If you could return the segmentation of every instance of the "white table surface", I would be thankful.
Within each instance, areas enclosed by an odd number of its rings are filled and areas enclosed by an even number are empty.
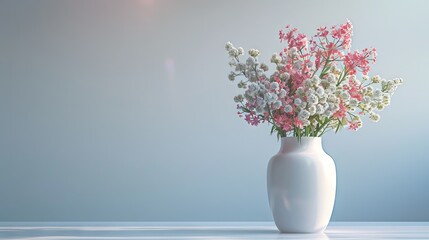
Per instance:
[[[277,230],[273,222],[0,222],[0,239],[52,240],[57,239],[61,240],[110,239],[118,240],[139,239],[244,239],[262,239],[266,240],[273,239],[345,239],[349,240],[354,239],[429,239],[429,222],[332,222],[328,227],[323,234],[280,234]]]

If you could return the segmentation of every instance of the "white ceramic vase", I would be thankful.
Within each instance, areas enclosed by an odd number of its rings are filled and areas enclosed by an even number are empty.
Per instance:
[[[275,223],[280,232],[291,233],[314,233],[324,231],[330,220],[335,200],[336,186],[336,170],[334,161],[329,155],[325,153],[322,144],[321,137],[302,137],[300,143],[296,137],[286,137],[281,139],[281,147],[278,153],[271,158],[268,165],[267,178],[267,183],[269,202]]]

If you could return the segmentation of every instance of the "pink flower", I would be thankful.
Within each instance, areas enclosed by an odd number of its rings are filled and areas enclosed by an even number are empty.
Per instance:
[[[355,80],[354,81],[352,76],[350,76],[349,81],[349,85],[344,85],[344,90],[347,90],[351,97],[356,99],[359,101],[361,101],[363,97],[360,91],[362,87],[363,86],[358,85],[356,81]]]
[[[344,118],[345,116],[346,118],[347,109],[342,100],[340,98],[340,102],[339,107],[340,109],[333,114],[334,117],[340,119]]]
[[[349,122],[349,129],[352,130],[356,131],[358,130],[360,126],[359,127],[359,122]]]
[[[347,50],[350,49],[351,45],[351,38],[353,34],[353,27],[350,21],[348,20],[347,19],[346,23],[341,25],[337,28],[335,27],[336,26],[332,27],[331,35],[334,39],[338,39],[340,42],[340,46]]]
[[[295,47],[299,50],[301,49],[305,49],[307,45],[307,39],[306,35],[301,33],[297,33],[298,29],[296,28],[290,29],[289,31],[290,26],[289,25],[285,27],[287,31],[285,34],[281,29],[279,32],[279,38],[281,42],[286,41],[287,41],[289,49]]]
[[[363,49],[361,54],[358,50],[356,50],[352,53],[348,53],[344,58],[344,64],[349,75],[353,75],[357,73],[357,68],[359,68],[365,76],[370,71],[369,60],[371,60],[373,64],[374,62],[375,64],[376,56],[376,50],[377,49],[373,48],[369,51],[367,48]]]
[[[250,113],[245,115],[245,119],[248,123],[249,124],[255,126],[259,126],[257,125],[261,122],[259,118],[259,117],[252,112]]]
[[[325,27],[320,27],[316,30],[318,31],[316,35],[316,36],[321,37],[327,37],[328,33],[329,35],[329,30],[328,32],[326,25]]]

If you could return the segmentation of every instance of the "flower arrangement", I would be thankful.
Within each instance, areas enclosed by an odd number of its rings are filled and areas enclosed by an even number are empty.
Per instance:
[[[287,46],[280,52],[272,54],[271,61],[275,66],[275,70],[271,75],[267,75],[268,65],[259,61],[260,50],[252,49],[248,51],[249,57],[243,62],[241,58],[245,54],[242,47],[237,48],[230,42],[226,43],[226,49],[230,58],[229,64],[233,69],[227,78],[232,81],[242,77],[237,86],[244,92],[234,97],[237,107],[239,117],[243,117],[250,125],[256,126],[261,123],[266,122],[272,124],[271,133],[276,132],[278,137],[294,136],[299,139],[304,136],[313,137],[319,137],[327,131],[332,129],[336,132],[343,127],[347,127],[352,130],[358,130],[362,125],[361,116],[365,115],[375,122],[379,121],[380,117],[377,111],[381,111],[390,104],[390,99],[397,87],[404,82],[401,78],[389,80],[382,79],[379,75],[369,76],[370,64],[376,63],[376,48],[366,48],[360,51],[351,51],[352,23],[347,20],[344,24],[330,28],[320,27],[315,35],[309,39],[297,29],[286,26],[286,30],[279,30],[279,36],[280,42],[286,42]]]

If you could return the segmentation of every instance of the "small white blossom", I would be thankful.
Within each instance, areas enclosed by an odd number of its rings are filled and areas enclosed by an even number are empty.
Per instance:
[[[348,101],[350,98],[350,94],[347,92],[345,91],[341,93],[341,98],[346,101]]]
[[[247,86],[247,84],[245,82],[241,81],[237,84],[238,88],[246,88]]]
[[[243,63],[237,63],[235,70],[239,72],[242,72],[246,70],[246,65]]]
[[[284,110],[287,114],[288,113],[292,112],[293,108],[291,105],[286,105],[284,106]]]
[[[377,114],[373,112],[371,112],[369,118],[375,122],[378,122],[380,119],[380,115]]]
[[[372,77],[371,78],[372,83],[380,83],[381,79],[382,78],[378,75],[376,75]]]
[[[260,69],[262,69],[264,71],[268,71],[269,69],[269,68],[266,64],[262,63],[261,62]]]
[[[287,94],[286,90],[285,89],[281,89],[279,92],[279,95],[277,95],[281,98],[285,98]]]
[[[316,105],[311,105],[308,109],[308,110],[311,116],[312,115],[316,114]]]
[[[310,94],[312,95],[309,95],[307,100],[309,104],[317,104],[318,102],[318,97],[314,94]]]
[[[282,102],[281,101],[277,101],[273,103],[272,107],[274,110],[278,110],[282,105]]]
[[[320,84],[321,80],[318,76],[313,76],[315,77],[311,78],[311,83],[316,86]]]
[[[285,81],[289,80],[290,76],[289,74],[285,72],[285,73],[280,74],[280,78]]]
[[[304,96],[304,88],[300,87],[298,87],[296,91],[296,94],[299,96]]]
[[[317,104],[316,107],[316,113],[318,114],[322,114],[325,110],[323,107],[323,105],[319,104]]]
[[[231,42],[227,42],[225,46],[226,51],[230,51],[233,47],[233,44]]]
[[[249,95],[254,97],[255,96],[256,96],[260,88],[258,84],[252,83],[248,86],[248,89],[247,90]]]
[[[228,79],[231,81],[234,81],[235,79],[235,74],[236,73],[232,72],[228,75]]]
[[[358,106],[358,100],[353,98],[351,100],[350,98],[349,105],[350,107],[354,107],[353,108]]]
[[[235,95],[234,100],[237,104],[238,103],[242,102],[244,100],[243,95],[240,94],[236,96]]]
[[[257,57],[260,53],[259,50],[255,49],[250,49],[248,53],[249,53],[249,55],[253,57]]]
[[[402,85],[403,83],[403,79],[402,78],[398,78],[393,80],[395,85]]]
[[[269,92],[268,92],[264,94],[264,98],[266,102],[271,103],[272,103],[276,101],[277,101],[278,96],[276,94]]]
[[[312,82],[311,79],[306,79],[304,82],[304,86],[308,88],[312,86]]]
[[[333,113],[331,111],[327,110],[322,114],[322,115],[326,117],[331,117]]]
[[[282,59],[281,56],[280,56],[276,53],[274,53],[271,58],[271,62],[276,64],[280,63]]]
[[[255,64],[256,60],[254,57],[250,57],[246,60],[246,64],[250,66],[253,66]]]
[[[298,98],[296,98],[295,100],[294,98],[294,103],[296,106],[300,106],[302,104],[302,100]]]
[[[279,88],[279,84],[276,82],[272,82],[270,85],[270,90],[276,90],[276,92]]]
[[[323,87],[322,86],[318,86],[316,89],[316,94],[320,97],[322,97],[325,93],[325,91]]]
[[[310,116],[310,112],[306,110],[304,110],[304,109],[300,111],[298,115],[298,119],[302,121],[305,120],[307,120]]]

